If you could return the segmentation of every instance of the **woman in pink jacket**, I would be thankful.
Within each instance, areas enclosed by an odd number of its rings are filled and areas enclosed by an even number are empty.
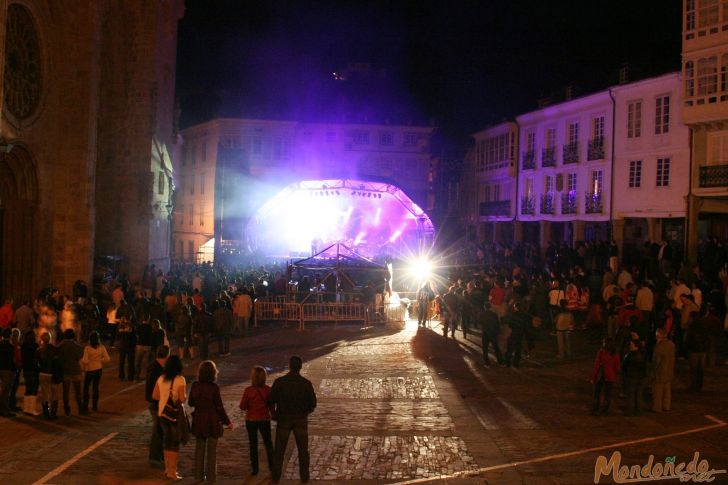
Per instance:
[[[591,415],[596,415],[598,414],[607,415],[611,399],[613,384],[617,381],[620,370],[620,358],[616,351],[613,339],[607,337],[603,342],[602,346],[597,353],[590,381],[594,386],[594,398]],[[602,390],[604,390],[604,397],[603,402],[601,399]]]

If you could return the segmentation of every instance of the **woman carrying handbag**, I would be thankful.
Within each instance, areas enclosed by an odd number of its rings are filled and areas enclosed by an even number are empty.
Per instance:
[[[186,381],[182,373],[183,367],[179,357],[174,355],[168,358],[164,368],[164,374],[158,379],[153,392],[153,398],[160,403],[158,413],[162,432],[164,453],[165,471],[167,478],[180,481],[182,477],[177,474],[177,465],[179,453],[179,448],[182,437],[180,431],[182,420],[186,420],[183,404],[186,400]]]
[[[216,450],[218,440],[223,434],[223,424],[233,430],[233,425],[224,409],[218,385],[215,383],[218,375],[218,369],[213,361],[207,360],[200,363],[198,370],[197,381],[192,384],[189,399],[189,405],[195,408],[192,423],[192,434],[196,437],[195,460],[195,479],[199,482],[206,481],[212,483],[216,482],[217,474]]]

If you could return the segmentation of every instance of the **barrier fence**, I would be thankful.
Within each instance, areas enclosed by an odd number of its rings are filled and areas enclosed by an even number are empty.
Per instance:
[[[265,301],[255,300],[254,325],[257,327],[259,321],[296,322],[300,329],[304,329],[307,322],[361,322],[367,325],[379,323],[404,323],[407,318],[407,311],[405,306],[399,303],[386,305],[368,305],[361,303],[329,302],[301,303],[273,301]]]

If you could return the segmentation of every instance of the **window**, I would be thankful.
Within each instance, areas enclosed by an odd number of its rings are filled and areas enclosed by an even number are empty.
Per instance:
[[[491,197],[492,195],[492,201],[500,201],[500,184],[496,184],[492,186]]]
[[[717,89],[717,57],[713,56],[712,57],[699,59],[697,65],[697,92],[698,96],[704,96],[716,93]]]
[[[641,186],[641,182],[642,160],[634,160],[629,162],[629,179],[628,186],[631,188],[638,188]]]
[[[574,194],[576,193],[577,185],[577,174],[575,173],[570,173],[568,174],[567,185],[567,189],[569,193],[570,194]]]
[[[534,187],[534,182],[533,178],[526,178],[525,181],[525,193],[527,197],[531,197],[533,195]]]
[[[194,211],[194,206],[192,205],[191,204],[188,208],[188,215],[189,225],[193,225]]]
[[[670,166],[670,158],[658,158],[657,161],[656,184],[657,187],[665,187],[669,186]]]
[[[485,171],[507,167],[509,162],[509,155],[508,144],[509,136],[508,133],[488,138],[483,142],[484,168]]]
[[[603,170],[594,170],[592,173],[592,180],[591,189],[593,194],[596,195],[601,194],[603,190]]]
[[[326,132],[325,138],[327,143],[332,143],[336,141],[336,132]]]
[[[200,226],[204,226],[204,219],[203,215],[204,215],[203,207],[201,206],[200,205],[199,216],[199,224]]]
[[[568,126],[568,144],[573,144],[577,143],[579,134],[579,123],[577,122],[571,122]]]
[[[665,95],[656,98],[655,119],[655,134],[663,134],[668,133],[669,129],[670,111],[670,95]]]
[[[527,152],[531,152],[535,150],[535,132],[529,132],[527,135],[527,145],[526,150]]]
[[[393,136],[391,132],[381,132],[379,138],[379,144],[382,146],[389,146],[393,145]]]
[[[203,163],[206,162],[207,153],[207,149],[206,142],[203,142],[201,146],[201,160]]]
[[[179,259],[184,259],[184,241],[180,240],[178,242],[178,255]]]
[[[699,28],[709,27],[719,23],[719,9],[718,0],[698,0],[698,24]]]
[[[189,258],[190,260],[194,260],[194,242],[192,241],[188,241],[188,250]]]
[[[553,192],[554,190],[554,178],[551,176],[546,176],[544,185],[545,187],[545,193],[549,194]]]
[[[164,195],[165,191],[166,181],[166,176],[164,172],[159,170],[158,175],[158,195]]]
[[[361,145],[368,145],[369,143],[369,132],[363,131],[355,131],[353,135],[353,140],[354,144]]]
[[[555,147],[556,143],[556,129],[554,128],[548,128],[546,131],[545,140],[545,144],[546,148],[551,148]]]
[[[722,57],[721,67],[720,82],[720,90],[723,94],[728,93],[728,54],[724,54]],[[720,99],[724,99],[723,97]]]
[[[189,194],[192,195],[195,193],[195,175],[194,173],[190,175],[189,180]]]
[[[185,206],[184,205],[180,205],[176,208],[177,224],[181,227],[184,223]]]
[[[686,0],[685,7],[685,30],[690,31],[695,29],[695,20],[696,16],[695,5],[695,0]]]
[[[592,139],[597,140],[603,138],[604,134],[604,128],[605,116],[600,116],[592,119]]]
[[[685,72],[684,76],[685,82],[685,97],[693,97],[695,93],[694,64],[691,60],[685,63]]]
[[[628,103],[628,115],[627,134],[628,138],[639,138],[641,135],[641,109],[642,101],[634,101]]]
[[[204,195],[205,193],[206,174],[204,173],[202,173],[200,177],[200,194]]]
[[[404,136],[404,145],[407,146],[416,146],[418,138],[416,133],[405,133]]]
[[[728,165],[728,133],[722,132],[716,132],[708,134],[708,153],[707,164],[708,166],[723,165]]]

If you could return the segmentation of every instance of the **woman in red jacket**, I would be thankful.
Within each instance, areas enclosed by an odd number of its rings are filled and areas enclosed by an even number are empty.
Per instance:
[[[590,414],[595,415],[599,414],[601,405],[601,414],[607,415],[610,403],[613,384],[617,381],[620,370],[620,358],[616,351],[613,339],[607,337],[603,342],[602,346],[597,353],[590,381],[594,386],[594,398],[592,410]],[[602,389],[604,392],[604,396],[603,403],[601,400]]]
[[[267,374],[264,368],[260,366],[254,366],[251,371],[251,385],[245,389],[240,403],[240,409],[246,412],[245,422],[250,444],[251,475],[257,475],[259,470],[258,461],[258,442],[257,435],[259,430],[266,450],[269,471],[273,471],[273,446],[271,436],[271,415],[268,402],[271,389],[266,383]]]

